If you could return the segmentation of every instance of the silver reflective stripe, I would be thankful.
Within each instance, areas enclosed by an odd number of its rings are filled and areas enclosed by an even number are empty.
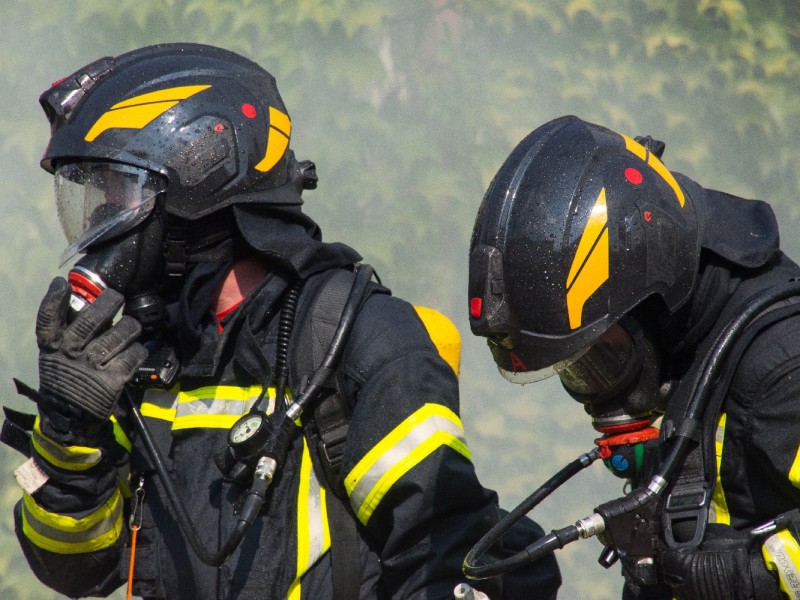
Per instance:
[[[146,393],[142,407],[142,414],[148,417],[172,421],[172,430],[196,428],[228,428],[234,424],[236,420],[247,412],[264,389],[259,385],[244,387],[219,385],[203,387],[188,391],[168,390],[150,390]],[[268,414],[274,410],[275,388],[270,386],[267,391],[268,404],[267,409]]]
[[[35,545],[50,551],[62,554],[69,554],[90,552],[111,546],[120,535],[122,528],[123,505],[121,493],[117,490],[107,502],[94,512],[81,518],[77,518],[48,512],[37,505],[31,496],[26,494],[23,498],[22,512],[24,533]]]
[[[447,446],[470,459],[460,419],[448,408],[435,404],[426,404],[406,419],[376,445],[354,468],[345,479],[345,485],[353,508],[360,521],[365,525],[384,496],[397,480],[441,446]]]
[[[304,462],[307,458],[309,464],[308,473],[307,514],[308,548],[308,567],[312,565],[324,554],[329,544],[329,537],[327,529],[327,519],[325,499],[325,490],[321,487],[314,470],[311,466],[310,456],[307,457],[307,449],[304,449]]]
[[[62,469],[73,471],[82,471],[90,469],[101,461],[102,453],[98,448],[79,446],[64,446],[50,439],[41,432],[38,417],[34,425],[31,438],[33,447],[40,456],[50,464]]]
[[[295,579],[290,586],[287,593],[287,600],[300,600],[302,589],[302,578],[308,571],[330,547],[330,534],[327,518],[326,490],[321,486],[314,470],[307,442],[304,437],[303,442],[303,452],[298,485],[297,504],[297,559]]]

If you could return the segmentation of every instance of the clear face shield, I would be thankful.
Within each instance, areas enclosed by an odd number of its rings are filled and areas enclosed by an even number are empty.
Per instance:
[[[671,393],[672,385],[663,367],[659,351],[654,342],[635,319],[625,318],[620,322],[612,325],[587,347],[570,357],[546,368],[535,370],[524,369],[526,354],[524,346],[502,349],[503,342],[496,342],[493,351],[501,373],[507,379],[515,383],[531,383],[557,374],[566,391],[576,400],[582,403],[593,419],[593,425],[601,432],[606,427],[647,420],[662,411]],[[520,367],[515,372],[507,368]]]
[[[59,219],[69,245],[61,256],[60,262],[62,266],[77,254],[83,252],[91,245],[110,239],[128,231],[144,221],[154,209],[158,195],[166,191],[167,179],[158,173],[137,167],[115,163],[84,161],[59,166],[55,174],[55,192]]]
[[[625,328],[618,324],[614,324],[602,335],[589,346],[570,357],[545,368],[537,370],[511,372],[501,368],[500,371],[504,378],[514,383],[523,384],[537,382],[557,374],[568,391],[581,395],[592,395],[601,394],[614,387],[627,376],[636,360],[635,352],[636,344]]]

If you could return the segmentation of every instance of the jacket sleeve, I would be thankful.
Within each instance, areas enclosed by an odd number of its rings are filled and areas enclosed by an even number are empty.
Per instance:
[[[466,581],[461,571],[463,559],[472,547],[499,518],[496,493],[481,486],[474,469],[459,414],[458,383],[452,366],[442,359],[413,308],[401,300],[383,295],[372,295],[360,314],[347,348],[344,365],[345,395],[355,402],[344,459],[344,482],[353,512],[369,540],[373,540],[381,559],[383,582],[393,599],[450,599],[457,584]],[[499,581],[493,580],[479,583],[492,599],[500,599]]]
[[[746,525],[757,525],[800,507],[800,429],[797,425],[800,420],[800,358],[797,344],[800,334],[800,317],[793,317],[766,330],[755,340],[745,355],[734,380],[733,394],[728,400],[731,408],[720,422],[725,429],[724,444],[741,444],[740,448],[732,447],[733,456],[746,456],[748,465],[759,465],[743,473],[738,471],[735,463],[726,459],[726,447],[722,448],[721,480],[725,495],[752,500],[753,522]],[[789,527],[766,538],[760,547],[766,568],[773,573],[773,580],[787,598],[800,599],[800,523],[793,523]],[[742,527],[743,523],[736,522],[736,515],[731,515],[731,526]]]
[[[14,512],[16,534],[26,558],[35,575],[47,586],[70,597],[106,595],[123,583],[119,573],[120,552],[126,535],[125,518],[129,493],[124,475],[130,443],[115,422],[107,423],[102,432],[89,441],[82,443],[63,439],[49,427],[47,419],[41,416],[36,421],[31,437],[31,459],[48,480],[41,488],[30,493],[25,491]]]

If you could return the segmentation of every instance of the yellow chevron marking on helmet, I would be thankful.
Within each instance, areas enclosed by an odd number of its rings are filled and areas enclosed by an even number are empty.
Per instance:
[[[638,157],[645,162],[673,189],[677,200],[680,206],[683,207],[685,203],[685,198],[682,190],[672,174],[663,164],[658,157],[651,153],[645,147],[629,137],[621,133],[626,145],[626,149]]]
[[[270,127],[267,142],[266,152],[264,157],[254,168],[265,173],[275,166],[284,154],[288,146],[291,132],[291,122],[288,116],[284,113],[273,107],[269,107]]]
[[[605,188],[602,188],[594,205],[590,217],[579,242],[578,247],[569,272],[566,284],[567,291],[566,298],[570,329],[576,329],[581,326],[583,306],[588,299],[609,277],[609,247],[607,223],[607,209]]]
[[[209,85],[192,85],[175,87],[146,93],[120,102],[114,105],[96,121],[84,138],[86,142],[93,142],[99,135],[108,130],[118,128],[141,129],[173,106],[199,92],[212,87]]]

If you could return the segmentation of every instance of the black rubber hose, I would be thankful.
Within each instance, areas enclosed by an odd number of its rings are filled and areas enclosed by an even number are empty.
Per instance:
[[[293,328],[297,304],[301,287],[300,282],[294,282],[287,291],[282,305],[278,329],[276,359],[276,407],[284,406],[285,398],[285,389],[288,377],[288,348]]]
[[[247,530],[263,504],[269,481],[256,479],[248,491],[237,523],[220,549],[214,553],[208,551],[198,536],[197,531],[189,517],[189,513],[171,481],[167,467],[138,408],[127,390],[123,395],[127,403],[135,425],[142,438],[146,449],[164,489],[176,520],[185,537],[200,560],[209,566],[218,567],[227,560],[242,540]]]
[[[238,546],[263,504],[270,481],[256,478],[248,490],[237,523],[220,549],[215,553],[208,552],[200,539],[183,502],[174,487],[163,459],[137,406],[127,390],[123,395],[158,476],[162,484],[180,529],[201,561],[210,566],[216,567],[222,565]],[[340,322],[321,365],[314,373],[309,383],[294,403],[300,412],[314,400],[319,390],[326,382],[337,366],[361,304],[367,286],[373,275],[373,268],[368,265],[360,265],[357,269],[348,299],[345,304]],[[290,416],[284,415],[284,419],[274,432],[269,454],[281,466],[292,437],[294,414]]]
[[[756,295],[739,315],[727,325],[725,329],[719,334],[705,360],[705,364],[684,417],[685,422],[699,422],[703,418],[710,394],[720,370],[741,331],[766,309],[776,303],[791,297],[800,295],[800,283],[793,282],[778,288],[770,288]],[[676,436],[676,440],[671,449],[669,454],[662,467],[651,481],[658,477],[668,480],[691,441],[691,436]]]
[[[762,314],[766,309],[783,300],[800,295],[800,285],[797,281],[777,288],[770,288],[759,293],[747,303],[746,307],[718,335],[704,359],[702,370],[683,418],[679,424],[679,429],[667,456],[656,474],[652,476],[647,486],[634,490],[631,494],[608,502],[598,507],[597,513],[606,521],[639,509],[645,504],[653,500],[663,492],[670,478],[693,439],[704,418],[709,399],[720,371],[735,343],[746,327]]]
[[[594,462],[599,456],[599,449],[595,448],[571,462],[554,475],[514,509],[506,515],[483,536],[467,555],[462,566],[465,576],[471,579],[483,579],[498,575],[539,559],[552,551],[578,539],[578,529],[573,526],[552,532],[538,540],[523,550],[507,558],[484,565],[477,564],[481,557],[518,521],[558,488],[579,472]]]
[[[321,388],[326,384],[330,377],[335,371],[358,313],[367,287],[374,274],[372,267],[368,265],[358,265],[349,295],[342,312],[342,316],[322,362],[312,375],[304,389],[295,401],[298,409],[302,412],[313,402]]]

